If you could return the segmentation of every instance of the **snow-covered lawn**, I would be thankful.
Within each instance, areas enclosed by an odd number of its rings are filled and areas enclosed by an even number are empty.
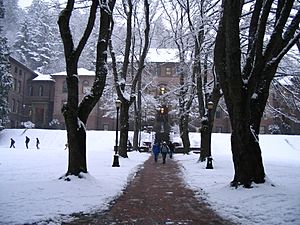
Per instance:
[[[16,224],[31,223],[51,219],[52,225],[68,219],[68,215],[74,212],[88,212],[105,209],[108,202],[120,194],[127,183],[150,155],[146,153],[130,152],[128,159],[120,158],[120,168],[112,167],[115,132],[101,131],[88,131],[87,138],[87,156],[89,173],[84,180],[75,178],[70,182],[57,179],[67,171],[68,151],[64,150],[66,141],[66,131],[56,130],[46,130],[30,129],[26,131],[19,129],[6,129],[0,133],[0,224]],[[277,136],[261,135],[261,142],[265,168],[267,176],[267,184],[256,185],[251,189],[240,188],[236,189],[228,187],[233,175],[233,168],[230,149],[230,134],[213,134],[213,170],[205,170],[205,163],[197,163],[199,154],[182,155],[177,154],[174,158],[182,164],[183,176],[189,186],[194,189],[211,204],[213,208],[226,217],[242,224],[300,224],[300,136]],[[193,146],[199,145],[200,134],[191,133],[191,142]],[[10,137],[16,140],[15,149],[9,149]],[[28,151],[25,147],[25,135],[31,138]],[[35,148],[35,137],[40,139],[40,151]],[[143,139],[150,139],[146,135]]]

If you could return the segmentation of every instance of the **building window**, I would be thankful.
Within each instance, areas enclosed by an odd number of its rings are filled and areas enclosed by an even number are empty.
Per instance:
[[[109,125],[107,124],[103,124],[103,129],[104,131],[108,131],[109,129]]]
[[[85,94],[89,93],[91,91],[91,87],[89,86],[89,82],[86,80],[84,80],[82,84],[82,93]]]
[[[15,99],[12,99],[12,111],[15,112],[16,112],[16,103]]]
[[[19,108],[20,110],[20,101],[17,101],[16,108],[16,112],[19,113],[20,112]]]
[[[165,71],[166,76],[171,76],[172,74],[172,68],[171,67],[167,67],[166,66]]]
[[[31,85],[29,88],[29,96],[33,96],[33,87]]]
[[[17,74],[18,70],[18,68],[19,67],[15,66],[15,72],[14,70],[15,74]]]
[[[216,129],[217,134],[218,133],[222,133],[222,127],[221,126],[217,126]]]
[[[220,119],[222,115],[221,109],[219,108],[217,108],[216,113],[216,118]]]
[[[266,132],[266,128],[264,126],[260,126],[260,134],[265,134]]]
[[[63,93],[67,93],[67,83],[64,79],[63,83],[62,90]]]
[[[43,86],[41,84],[39,87],[39,96],[43,96]]]
[[[17,87],[17,81],[15,77],[14,79],[13,86],[13,90],[16,91]]]
[[[163,95],[167,93],[167,89],[165,85],[163,84],[159,86],[159,95]]]
[[[17,85],[18,93],[21,93],[21,81],[18,81],[18,87]]]
[[[20,77],[21,76],[23,71],[20,69],[19,72]]]

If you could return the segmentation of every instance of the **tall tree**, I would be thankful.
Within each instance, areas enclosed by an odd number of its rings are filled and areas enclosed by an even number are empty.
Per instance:
[[[220,20],[219,27],[216,39],[214,59],[216,68],[217,75],[220,77],[220,81],[228,111],[232,128],[231,143],[234,167],[235,171],[234,178],[231,184],[234,186],[242,185],[245,187],[251,187],[251,182],[260,183],[265,182],[265,175],[259,142],[259,131],[261,119],[264,111],[269,94],[269,90],[270,84],[274,77],[279,63],[283,57],[299,39],[300,35],[299,28],[300,14],[299,1],[289,0],[276,1],[272,0],[256,0],[251,7],[251,19],[248,27],[247,44],[247,49],[244,57],[242,59],[242,51],[240,33],[240,23],[244,6],[243,1],[237,0],[224,0],[222,16]],[[270,35],[266,31],[271,31]]]
[[[9,121],[8,116],[9,113],[8,96],[9,91],[12,86],[12,76],[10,73],[9,52],[9,50],[7,44],[7,40],[5,36],[4,34],[3,36],[3,28],[1,25],[3,20],[5,16],[5,9],[2,0],[0,0],[0,127],[4,127]]]
[[[4,25],[5,23],[4,29],[4,33],[6,33],[6,36],[8,40],[8,45],[11,47],[14,42],[16,37],[16,33],[18,32],[20,24],[23,18],[25,13],[18,5],[18,1],[7,1],[7,0],[3,2],[4,4],[5,10]]]
[[[58,23],[61,36],[64,46],[64,50],[66,65],[67,75],[66,79],[67,83],[68,95],[66,105],[61,109],[64,116],[66,125],[69,150],[68,170],[66,175],[74,175],[79,176],[81,172],[87,173],[86,150],[86,133],[85,126],[90,113],[102,95],[105,84],[108,71],[107,66],[107,51],[110,34],[111,20],[112,12],[114,7],[115,1],[105,0],[93,0],[90,6],[90,12],[87,24],[83,34],[76,48],[74,45],[72,33],[70,27],[70,21],[76,0],[68,0],[68,1],[64,9],[60,12]],[[90,93],[86,94],[83,99],[79,103],[79,87],[78,73],[77,71],[79,58],[93,29],[96,17],[97,8],[100,8],[99,26],[99,33],[97,45],[96,68],[95,75],[95,79]]]
[[[41,0],[33,0],[32,4],[28,9],[25,17],[21,24],[16,40],[14,44],[14,49],[15,55],[21,62],[25,64],[30,68],[34,70],[38,70],[42,72],[53,72],[59,70],[58,65],[59,67],[58,61],[60,62],[63,57],[60,50],[62,47],[59,37],[59,33],[58,28],[55,24],[55,21],[58,15],[58,11],[57,8],[48,2],[45,2]],[[51,70],[51,69],[52,66],[56,68]]]
[[[134,46],[132,42],[133,40],[134,8],[132,0],[123,1],[123,7],[125,12],[126,24],[126,28],[125,47],[124,51],[123,60],[121,67],[120,73],[118,72],[116,55],[115,54],[112,44],[110,44],[110,51],[112,59],[112,65],[114,77],[115,85],[117,93],[118,99],[122,102],[120,110],[120,136],[119,151],[119,155],[126,158],[128,157],[127,152],[127,146],[129,126],[129,109],[132,104],[136,98],[137,89],[137,84],[141,77],[144,69],[145,59],[148,51],[149,45],[150,22],[149,13],[149,5],[148,0],[143,0],[144,11],[143,15],[145,26],[143,38],[141,41],[141,47],[137,54],[135,54]],[[129,69],[130,61],[133,66],[136,61],[137,63],[137,67],[132,66]],[[126,87],[126,82],[131,81],[131,85]],[[128,88],[130,88],[130,92],[128,92]]]

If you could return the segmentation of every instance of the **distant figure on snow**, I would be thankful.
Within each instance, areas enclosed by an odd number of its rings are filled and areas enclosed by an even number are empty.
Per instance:
[[[170,151],[169,154],[170,158],[172,158],[174,151],[175,146],[174,145],[170,140],[168,146]]]
[[[28,145],[30,141],[30,138],[26,136],[25,142],[26,146],[27,150],[28,149]]]
[[[168,146],[166,142],[167,141],[163,141],[161,148],[161,151],[163,160],[163,164],[165,164],[166,160],[166,157],[167,155],[170,151]]]
[[[39,148],[39,146],[40,142],[38,138],[36,138],[36,146],[38,150]]]
[[[160,148],[158,144],[159,143],[155,143],[152,148],[153,154],[154,154],[154,158],[155,162],[157,162],[159,153],[160,152]]]
[[[65,144],[65,149],[63,150],[67,150],[68,148],[68,143]]]
[[[10,148],[13,148],[11,147],[15,148],[15,144],[14,146],[15,142],[15,141],[12,137],[10,140],[11,140]]]

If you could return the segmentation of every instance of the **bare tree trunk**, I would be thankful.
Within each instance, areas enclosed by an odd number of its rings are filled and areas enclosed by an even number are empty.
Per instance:
[[[183,150],[185,154],[188,154],[190,150],[190,144],[188,128],[189,119],[189,115],[188,114],[184,114],[180,116],[179,126],[180,130],[180,136],[182,140],[183,144]]]
[[[72,34],[70,27],[70,21],[75,2],[74,0],[68,0],[65,8],[60,14],[58,22],[61,36],[63,42],[67,74],[67,79],[66,77],[68,92],[67,103],[63,106],[62,110],[65,120],[66,125],[69,151],[68,170],[66,175],[72,175],[79,176],[81,172],[87,173],[86,152],[86,135],[85,126],[90,113],[101,97],[105,84],[107,72],[107,52],[108,42],[110,35],[110,18],[115,1],[112,1],[108,4],[109,8],[102,7],[100,10],[100,22],[99,37],[97,45],[97,58],[95,78],[91,91],[91,94],[86,96],[79,105],[78,71],[77,70],[79,58],[93,29],[97,11],[99,4],[99,0],[93,0],[90,9],[90,13],[87,25],[77,47],[74,46]]]
[[[127,101],[123,101],[121,106],[120,115],[120,137],[119,150],[119,154],[121,157],[128,158],[127,151],[127,145],[129,126],[129,109],[130,105]]]

